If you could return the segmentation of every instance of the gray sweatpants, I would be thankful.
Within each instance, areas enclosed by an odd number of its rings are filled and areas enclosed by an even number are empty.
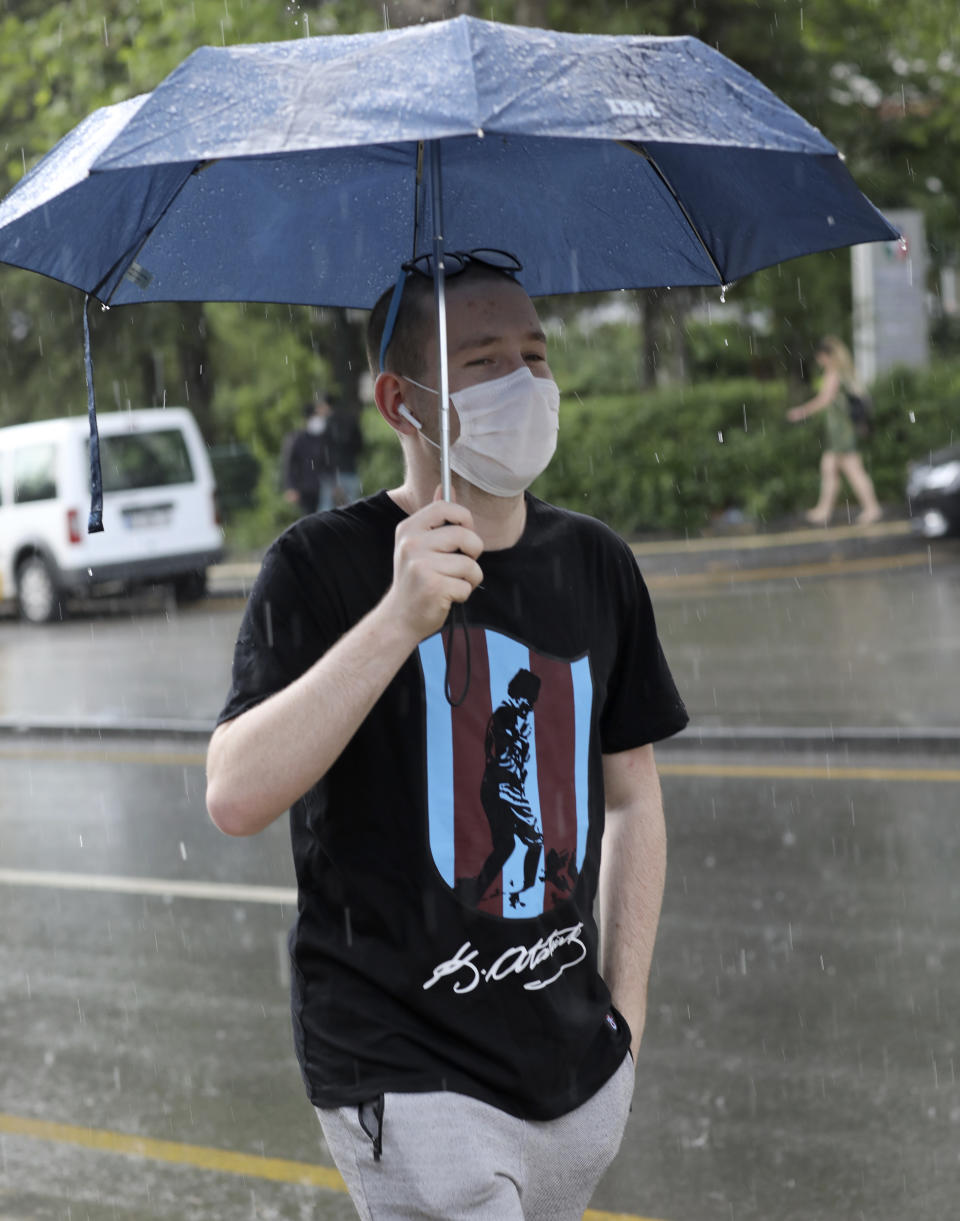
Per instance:
[[[635,1084],[633,1062],[628,1054],[617,1072],[592,1098],[570,1113],[550,1121],[525,1121],[462,1094],[447,1092],[385,1094],[382,1118],[382,1156],[375,1160],[372,1136],[379,1130],[372,1106],[316,1109],[327,1145],[363,1221],[579,1221],[599,1180],[619,1150]]]

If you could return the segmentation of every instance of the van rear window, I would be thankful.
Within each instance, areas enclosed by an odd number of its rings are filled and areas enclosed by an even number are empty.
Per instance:
[[[194,473],[186,443],[182,433],[175,429],[161,430],[100,437],[101,462],[104,492],[115,492],[193,482]]]

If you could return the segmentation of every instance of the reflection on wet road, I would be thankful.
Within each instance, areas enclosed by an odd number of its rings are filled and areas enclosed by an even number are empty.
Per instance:
[[[660,752],[671,837],[669,879],[634,1107],[622,1153],[599,1189],[588,1218],[670,1221],[947,1218],[955,1205],[960,1177],[960,1091],[955,1074],[960,972],[960,888],[956,866],[960,835],[960,769],[942,756],[735,755],[663,747]],[[4,1018],[0,1032],[0,1216],[11,1219],[187,1221],[229,1216],[336,1221],[355,1216],[327,1156],[296,1071],[289,1030],[284,937],[293,915],[287,831],[278,823],[255,840],[227,840],[208,823],[203,811],[202,751],[178,746],[91,746],[9,738],[2,745],[0,807],[0,988]]]
[[[773,557],[738,575],[672,569],[673,557],[648,556],[663,645],[702,736],[659,748],[670,835],[668,884],[634,1104],[622,1152],[595,1195],[591,1221],[947,1221],[960,1198],[960,1026],[960,758],[947,747],[960,729],[960,563],[931,562],[924,552],[830,571],[779,570]],[[182,614],[165,604],[80,615],[66,624],[37,630],[0,622],[0,840],[0,1216],[5,1221],[197,1221],[238,1216],[273,1221],[346,1221],[356,1215],[332,1167],[296,1069],[289,1024],[286,934],[295,913],[287,828],[279,822],[254,840],[229,840],[212,828],[203,809],[203,739],[225,692],[240,603],[221,600]],[[53,722],[99,726],[105,738],[53,733]],[[730,748],[746,727],[768,743],[754,754]],[[936,754],[896,740],[933,741],[931,726],[946,733]],[[8,732],[25,724],[48,727],[46,735]],[[728,734],[726,750],[711,746],[710,730]],[[136,740],[108,735],[141,724]]]

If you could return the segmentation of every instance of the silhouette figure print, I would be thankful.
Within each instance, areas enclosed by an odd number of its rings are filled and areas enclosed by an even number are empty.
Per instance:
[[[481,784],[481,803],[490,827],[493,848],[476,879],[462,879],[459,891],[479,903],[513,852],[517,841],[527,846],[523,866],[523,885],[508,894],[511,907],[524,906],[523,893],[534,885],[542,851],[543,835],[539,821],[528,799],[526,790],[533,708],[541,687],[541,679],[529,670],[520,668],[507,686],[507,697],[492,713],[485,733],[485,768]]]

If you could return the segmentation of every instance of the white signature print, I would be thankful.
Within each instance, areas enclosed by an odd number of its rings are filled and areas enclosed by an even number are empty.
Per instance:
[[[483,981],[487,983],[498,983],[510,976],[533,971],[559,953],[559,958],[550,964],[557,967],[551,977],[531,979],[523,984],[524,990],[540,990],[555,982],[565,971],[581,962],[586,956],[586,948],[579,936],[583,927],[582,922],[563,929],[553,931],[530,946],[517,945],[505,950],[489,968],[483,969],[475,963],[479,953],[469,940],[464,942],[453,957],[437,965],[434,969],[433,976],[422,985],[425,991],[444,978],[462,975],[453,984],[453,993],[462,994],[471,992]],[[558,952],[571,949],[575,957],[566,958]]]

